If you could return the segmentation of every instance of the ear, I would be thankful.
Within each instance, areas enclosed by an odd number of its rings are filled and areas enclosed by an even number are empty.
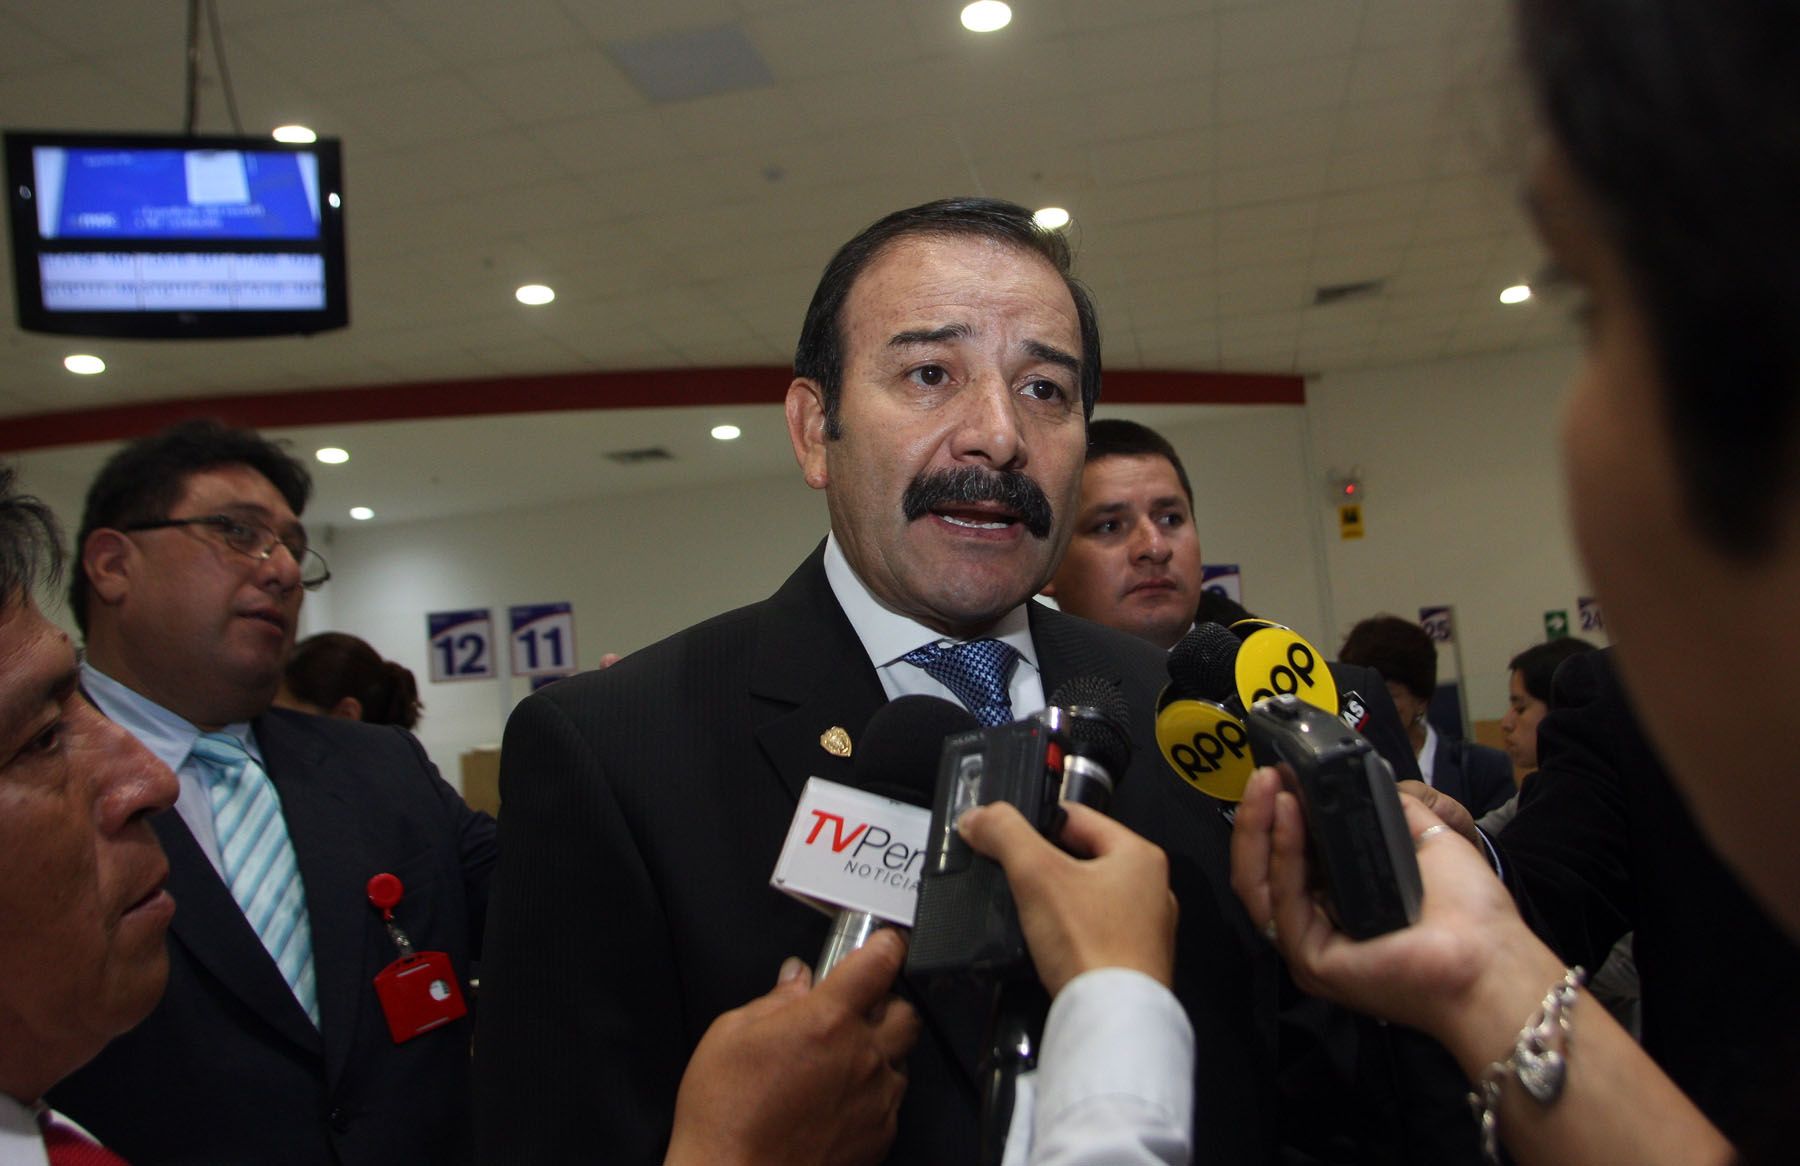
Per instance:
[[[360,700],[353,696],[346,695],[338,700],[329,711],[329,715],[336,717],[361,721],[363,709]]]
[[[789,386],[785,402],[785,411],[790,440],[807,485],[815,489],[824,489],[829,481],[826,456],[825,415],[822,388],[811,378],[796,378]]]
[[[131,570],[135,557],[135,547],[124,533],[110,528],[102,528],[91,531],[83,545],[78,569],[84,571],[89,582],[89,590],[95,599],[109,606],[116,606],[123,601],[129,588]]]

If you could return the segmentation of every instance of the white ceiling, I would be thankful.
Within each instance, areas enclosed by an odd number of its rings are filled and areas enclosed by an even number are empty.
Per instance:
[[[297,121],[344,140],[352,327],[309,339],[165,343],[82,341],[22,334],[13,323],[10,283],[0,294],[0,417],[161,399],[516,374],[786,363],[817,273],[836,245],[885,211],[947,194],[980,193],[1071,210],[1078,266],[1099,302],[1109,368],[1316,373],[1555,343],[1573,334],[1555,306],[1502,307],[1497,291],[1534,274],[1541,259],[1514,205],[1524,141],[1501,0],[1015,0],[1013,26],[985,38],[961,30],[954,0],[215,0],[244,131]],[[170,0],[15,0],[0,13],[0,123],[16,128],[179,130],[183,111],[185,4]],[[359,426],[395,474],[426,484],[425,456],[458,441],[480,449],[517,443],[540,469],[547,434],[593,449],[657,443],[686,449],[673,483],[792,466],[772,411],[732,447],[703,439],[711,421],[675,408],[608,415],[603,441],[577,415]],[[743,31],[775,80],[765,87],[660,106],[641,96],[607,52],[620,41],[726,24]],[[211,45],[205,43],[200,129],[230,132]],[[1314,308],[1317,286],[1384,278],[1375,297]],[[75,378],[59,362],[73,350],[98,351],[110,367],[101,377]],[[590,494],[592,485],[538,472],[535,499]],[[555,304],[525,309],[510,293],[526,281],[555,286]]]

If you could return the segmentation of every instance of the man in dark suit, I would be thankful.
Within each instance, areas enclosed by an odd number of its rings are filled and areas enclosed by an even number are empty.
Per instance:
[[[1142,641],[1031,603],[1065,544],[1099,372],[1098,336],[1086,294],[1069,278],[1067,245],[1010,203],[956,199],[894,214],[846,245],[828,266],[807,316],[786,403],[790,434],[807,483],[826,492],[831,535],[773,596],[527,698],[507,725],[501,776],[506,838],[487,944],[477,1070],[477,1136],[484,1160],[557,1160],[600,1144],[620,1162],[655,1162],[663,1150],[682,1066],[712,1016],[760,989],[783,955],[818,952],[829,920],[768,886],[802,785],[811,775],[844,783],[863,727],[883,702],[905,693],[940,694],[1000,720],[1034,712],[1065,679],[1093,675],[1118,681],[1130,703],[1137,753],[1112,805],[1116,817],[1166,848],[1182,914],[1174,986],[1193,1020],[1200,1050],[1195,1123],[1213,1161],[1266,1162],[1275,1144],[1273,965],[1226,885],[1227,830],[1218,814],[1165,772],[1153,744],[1152,707],[1165,671],[1162,653]],[[966,1162],[976,1154],[979,1107],[975,1072],[989,996],[963,986],[905,987],[924,1018],[889,1161]]]
[[[1502,805],[1514,795],[1512,763],[1503,751],[1471,742],[1447,739],[1430,724],[1426,714],[1437,680],[1437,648],[1423,627],[1397,616],[1380,615],[1357,622],[1338,653],[1341,660],[1375,669],[1385,681],[1391,700],[1408,732],[1422,778],[1427,785],[1454,799],[1478,817]]]
[[[1062,610],[1139,637],[1169,651],[1193,628],[1197,618],[1234,622],[1254,616],[1229,599],[1209,610],[1202,592],[1202,555],[1195,514],[1193,489],[1181,458],[1168,440],[1148,426],[1119,418],[1090,423],[1078,504],[1069,545],[1045,591]],[[1329,661],[1345,715],[1394,768],[1396,780],[1417,780],[1420,774],[1413,750],[1379,675],[1358,665]]]
[[[449,1163],[468,1160],[469,1019],[446,1000],[422,1005],[442,1024],[397,1043],[373,981],[399,954],[365,888],[371,876],[387,872],[403,884],[394,919],[419,952],[442,952],[445,984],[465,979],[478,952],[496,843],[493,822],[467,808],[405,731],[270,709],[305,589],[327,577],[300,521],[311,483],[300,463],[254,433],[194,421],[130,444],[112,458],[89,489],[71,603],[86,636],[83,688],[100,709],[175,770],[183,788],[175,809],[152,822],[170,860],[169,886],[176,899],[167,993],[146,1021],[57,1088],[51,1099],[133,1162]]]

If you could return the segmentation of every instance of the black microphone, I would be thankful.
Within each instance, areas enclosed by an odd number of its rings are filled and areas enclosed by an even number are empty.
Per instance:
[[[1170,681],[1159,701],[1159,707],[1177,699],[1204,700],[1223,706],[1241,720],[1245,710],[1237,693],[1236,662],[1243,641],[1220,623],[1197,623],[1170,652],[1168,658]]]
[[[906,695],[889,702],[874,713],[854,748],[851,786],[909,805],[925,808],[930,805],[945,737],[980,727],[973,714],[948,700],[924,695]],[[822,980],[845,956],[864,945],[875,930],[889,924],[870,912],[844,909],[837,912],[815,967],[816,978]]]
[[[1059,736],[1064,750],[1059,800],[1076,801],[1104,813],[1130,761],[1129,707],[1117,683],[1098,676],[1081,676],[1061,684],[1037,719]],[[999,1166],[1005,1155],[1005,1142],[1012,1123],[1019,1076],[1036,1065],[1050,1000],[1035,977],[1009,976],[996,985],[984,1051],[979,1067],[982,1089],[982,1129],[979,1161],[985,1166]],[[1040,827],[1054,841],[1060,836],[1064,812],[1056,805],[1053,820]]]

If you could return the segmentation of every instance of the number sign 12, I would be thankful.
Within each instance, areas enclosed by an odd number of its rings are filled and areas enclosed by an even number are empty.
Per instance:
[[[460,611],[428,613],[430,680],[434,683],[462,680],[492,678],[496,675],[493,648],[493,623],[490,609],[473,609]]]

